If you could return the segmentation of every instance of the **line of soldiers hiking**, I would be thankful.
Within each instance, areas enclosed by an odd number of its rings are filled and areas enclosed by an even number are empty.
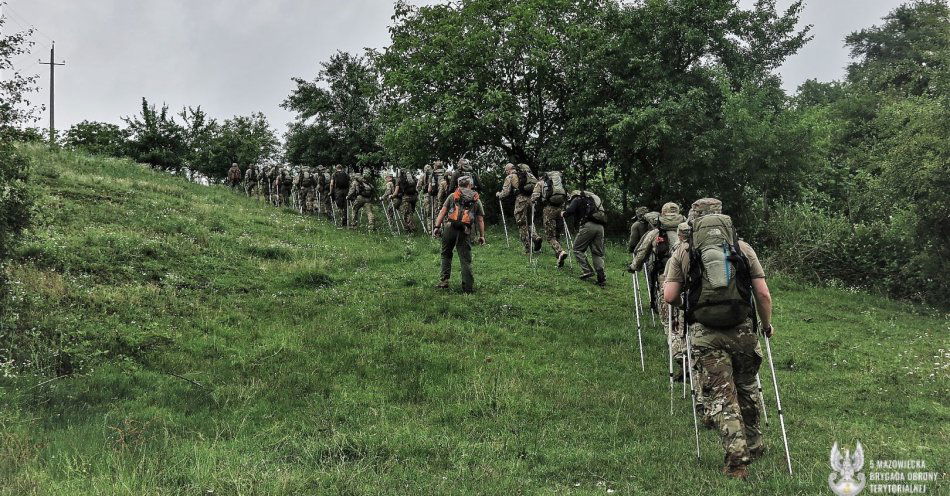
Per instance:
[[[762,267],[753,248],[738,238],[730,217],[722,214],[722,203],[705,197],[693,203],[686,217],[675,202],[665,203],[658,213],[639,206],[632,221],[627,247],[633,258],[626,270],[632,274],[633,288],[638,293],[638,274],[643,274],[650,297],[650,310],[661,319],[668,343],[671,402],[673,381],[689,382],[695,414],[707,428],[718,430],[725,454],[723,472],[730,477],[747,478],[747,465],[764,454],[760,419],[765,413],[758,371],[763,359],[758,334],[771,338],[771,298]],[[451,171],[440,160],[424,167],[420,174],[401,169],[383,175],[383,192],[377,192],[377,178],[368,171],[349,174],[343,166],[289,169],[276,166],[250,167],[243,173],[235,163],[228,174],[228,185],[279,206],[292,208],[303,214],[324,216],[339,227],[358,227],[365,211],[369,229],[375,229],[374,205],[382,208],[392,233],[417,233],[417,225],[442,241],[439,289],[449,288],[453,255],[459,253],[462,292],[473,292],[471,242],[486,243],[481,185],[469,161],[461,159]],[[547,240],[557,268],[563,268],[571,250],[581,271],[580,278],[606,287],[605,260],[605,209],[600,197],[589,191],[567,190],[560,171],[548,171],[535,176],[527,165],[505,164],[503,188],[496,193],[508,243],[504,201],[513,201],[513,212],[523,253],[533,260]],[[539,235],[534,222],[539,212],[545,238]],[[786,456],[791,470],[786,440]]]

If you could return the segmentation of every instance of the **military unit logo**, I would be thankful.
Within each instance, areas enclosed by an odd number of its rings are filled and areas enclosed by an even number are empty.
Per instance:
[[[828,478],[829,487],[837,496],[855,496],[862,492],[866,484],[865,474],[861,473],[864,463],[864,456],[862,444],[858,441],[853,456],[847,448],[841,453],[837,441],[832,448],[830,456],[830,465],[833,471]]]

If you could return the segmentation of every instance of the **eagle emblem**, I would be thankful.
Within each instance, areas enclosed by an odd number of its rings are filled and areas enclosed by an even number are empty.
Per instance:
[[[842,453],[836,441],[830,453],[830,465],[833,471],[828,478],[829,487],[837,496],[856,496],[866,487],[866,476],[861,472],[864,464],[864,455],[861,443],[857,442],[853,456],[847,448]]]

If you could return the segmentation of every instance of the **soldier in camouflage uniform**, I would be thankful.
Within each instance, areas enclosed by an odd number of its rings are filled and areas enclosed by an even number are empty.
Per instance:
[[[323,215],[330,221],[332,217],[331,212],[331,198],[329,194],[330,175],[325,166],[320,165],[317,169],[317,173],[315,177],[315,190],[317,197],[317,207],[318,213]]]
[[[362,174],[353,174],[347,197],[348,201],[352,202],[353,228],[358,228],[362,211],[364,207],[367,214],[368,228],[373,231],[375,227],[375,218],[373,208],[373,204],[375,196],[375,188],[367,170]]]
[[[668,309],[664,301],[657,294],[663,286],[666,264],[679,241],[677,234],[677,227],[687,220],[680,213],[680,207],[675,203],[669,202],[664,205],[660,215],[655,223],[655,227],[641,237],[640,241],[635,250],[633,261],[628,268],[629,272],[637,273],[650,258],[652,262],[648,275],[649,282],[653,285],[652,294],[660,306],[656,307],[664,327],[668,331]],[[656,301],[651,301],[651,305],[656,305]]]
[[[416,215],[415,208],[418,197],[418,193],[416,189],[416,183],[409,170],[402,170],[397,173],[396,184],[392,197],[398,199],[401,218],[406,233],[414,233],[416,230],[415,219]]]
[[[532,204],[542,206],[543,227],[545,232],[545,237],[552,249],[557,262],[556,267],[561,268],[568,256],[567,252],[563,250],[559,240],[563,220],[561,216],[566,200],[566,191],[549,192],[545,199],[545,175],[554,173],[553,171],[542,174],[534,187],[530,200]]]
[[[289,207],[289,201],[292,185],[292,178],[290,172],[284,167],[282,166],[278,168],[275,174],[274,183],[276,203],[276,206]]]
[[[303,176],[300,182],[300,189],[298,193],[298,200],[301,201],[300,211],[304,214],[311,215],[315,214],[316,208],[315,172],[312,167],[303,167]]]
[[[233,163],[227,173],[228,185],[234,190],[238,189],[241,184],[243,177],[242,171],[241,170],[237,163]]]
[[[263,166],[258,175],[258,186],[257,188],[262,200],[269,202],[270,200],[270,176],[272,173],[272,166]]]
[[[251,196],[255,194],[257,184],[258,168],[254,165],[250,165],[245,173],[244,182],[244,190],[247,196]]]
[[[516,168],[513,164],[509,163],[505,165],[506,177],[501,192],[497,193],[498,198],[503,200],[515,195],[514,217],[519,229],[519,234],[524,250],[524,254],[528,254],[530,250],[539,251],[542,240],[533,228],[531,221],[531,194],[533,190],[533,185],[522,185],[522,182],[534,183],[536,179],[523,163]]]
[[[644,206],[636,207],[634,221],[631,225],[627,248],[629,253],[633,254],[644,234],[650,231],[652,227],[646,220],[644,216],[649,212],[648,208]]]
[[[759,421],[761,414],[761,402],[755,379],[762,361],[762,355],[750,308],[750,317],[732,328],[712,328],[698,322],[689,322],[690,342],[693,357],[702,371],[706,405],[719,431],[725,454],[723,471],[727,476],[743,479],[748,476],[747,466],[765,452]],[[737,246],[747,261],[748,274],[751,278],[751,291],[754,295],[762,332],[771,337],[772,302],[763,269],[752,246],[740,240]],[[689,243],[679,243],[668,264],[664,289],[664,300],[676,306],[683,306],[681,294],[688,281],[691,260]],[[711,197],[695,201],[689,216],[691,223],[706,215],[721,213],[721,202]]]

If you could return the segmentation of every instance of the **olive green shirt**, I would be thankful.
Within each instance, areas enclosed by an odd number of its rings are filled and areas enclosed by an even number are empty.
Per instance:
[[[681,242],[675,249],[667,264],[665,272],[666,282],[672,282],[685,283],[685,275],[689,273],[690,266],[689,247],[688,243]],[[745,242],[740,240],[739,244],[741,252],[746,256],[749,262],[750,273],[752,278],[765,278],[764,270],[753,248]]]

